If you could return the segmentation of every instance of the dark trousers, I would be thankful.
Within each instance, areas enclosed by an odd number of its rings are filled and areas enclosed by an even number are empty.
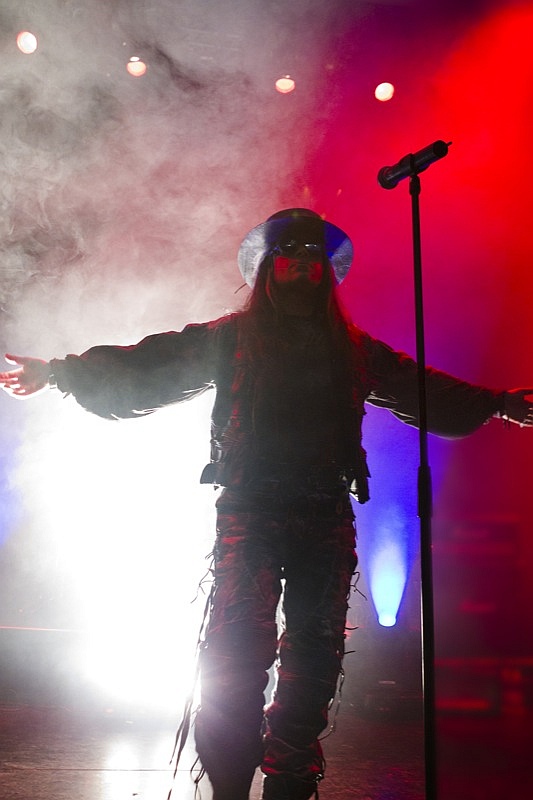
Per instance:
[[[344,651],[345,622],[352,576],[357,563],[353,514],[348,494],[329,495],[317,492],[301,497],[285,497],[278,492],[245,494],[225,489],[217,504],[217,537],[215,547],[215,578],[210,617],[201,654],[201,706],[195,722],[196,749],[213,786],[215,797],[246,797],[255,769],[259,765],[267,775],[290,774],[307,781],[319,781],[323,771],[322,749],[317,737],[327,724],[328,707],[335,694]],[[271,703],[264,710],[264,692],[268,679],[267,671],[278,656],[276,688]],[[279,640],[276,611],[285,579],[282,608],[283,632]]]

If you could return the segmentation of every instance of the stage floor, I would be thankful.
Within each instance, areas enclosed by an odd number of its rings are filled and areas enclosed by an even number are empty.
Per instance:
[[[173,781],[169,763],[174,737],[173,725],[159,720],[82,712],[73,708],[4,705],[0,712],[0,797],[5,800],[165,800]],[[336,732],[323,742],[327,760],[327,776],[320,788],[320,800],[422,800],[425,796],[422,724],[416,714],[362,713],[347,701],[340,709]],[[508,715],[448,715],[439,717],[437,743],[439,770],[439,800],[528,800],[533,794],[533,777],[530,764],[533,727],[533,712]],[[173,789],[172,800],[193,800],[195,788],[188,771],[195,757],[193,749],[185,750]],[[259,800],[260,778],[257,774],[250,800]],[[200,797],[210,800],[211,790],[204,779]]]

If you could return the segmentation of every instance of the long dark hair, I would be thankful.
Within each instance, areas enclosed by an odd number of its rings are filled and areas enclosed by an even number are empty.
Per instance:
[[[256,279],[251,293],[242,310],[246,325],[258,329],[266,325],[272,335],[272,326],[279,318],[280,312],[276,299],[276,286],[271,280],[273,269],[273,257],[270,253],[264,257],[257,271]],[[348,315],[335,291],[335,277],[328,259],[324,255],[322,263],[322,277],[317,292],[314,317],[323,321],[325,329],[335,333],[346,330],[349,320]]]
[[[367,391],[367,373],[366,352],[363,341],[364,334],[351,323],[335,290],[335,277],[329,261],[324,257],[322,279],[318,289],[318,297],[313,316],[322,328],[328,344],[337,401],[341,466],[346,467],[349,482],[355,479],[357,494],[362,503],[368,498],[366,455],[361,445],[361,421],[364,410],[363,406]],[[251,394],[252,428],[254,424],[258,383],[253,381],[253,375],[260,373],[266,362],[274,365],[288,344],[284,336],[283,314],[277,306],[271,278],[273,267],[273,258],[269,254],[261,263],[252,292],[239,317],[239,336],[240,364],[245,367],[240,380],[251,380],[249,384]]]
[[[257,357],[271,353],[275,347],[282,315],[276,300],[276,285],[272,282],[273,264],[273,257],[270,253],[261,261],[252,291],[242,310],[241,323],[244,336],[244,345],[248,349],[252,361]],[[335,290],[336,282],[332,267],[328,259],[324,255],[322,278],[318,288],[314,316],[322,324],[325,334],[329,338],[335,353],[340,356],[346,369],[351,362],[352,352],[348,330],[350,320]]]

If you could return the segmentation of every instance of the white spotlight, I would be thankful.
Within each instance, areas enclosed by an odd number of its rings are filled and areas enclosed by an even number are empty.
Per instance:
[[[147,65],[139,57],[133,56],[135,57],[131,57],[126,67],[128,73],[134,77],[142,77],[146,73],[147,69]]]
[[[376,99],[382,102],[385,102],[389,100],[394,96],[395,88],[393,84],[387,82],[383,82],[378,85],[375,90],[375,95]]]
[[[286,94],[292,92],[295,88],[295,82],[289,75],[285,75],[277,80],[275,84],[275,88],[279,93]]]
[[[35,35],[30,32],[26,31],[21,31],[17,36],[16,42],[19,49],[22,53],[27,54],[31,54],[35,52],[37,48],[37,39]]]

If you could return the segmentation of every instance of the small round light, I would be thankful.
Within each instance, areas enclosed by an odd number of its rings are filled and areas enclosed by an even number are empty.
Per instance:
[[[288,74],[276,80],[275,87],[278,92],[283,94],[287,94],[291,92],[295,89],[295,82]]]
[[[131,57],[126,67],[129,74],[135,77],[142,77],[146,73],[147,69],[147,65],[141,60],[137,57],[133,56],[135,57]]]
[[[374,93],[377,100],[384,102],[390,100],[394,96],[395,89],[392,83],[384,82],[379,84],[376,88]]]
[[[37,39],[35,35],[28,31],[21,31],[17,36],[16,42],[19,49],[22,53],[27,54],[31,54],[35,52],[37,48]]]

